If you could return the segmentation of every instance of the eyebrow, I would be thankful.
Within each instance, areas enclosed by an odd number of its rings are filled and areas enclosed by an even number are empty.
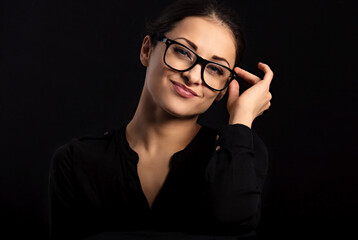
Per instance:
[[[228,65],[230,69],[230,65],[226,59],[215,55],[211,58],[213,59],[221,61],[225,61]]]
[[[180,38],[176,38],[173,40],[181,39],[185,40],[196,52],[197,50],[197,46],[191,41],[183,37],[178,37]],[[230,65],[228,61],[224,58],[214,55],[212,58],[212,59],[221,61],[225,61],[228,65],[230,69]]]

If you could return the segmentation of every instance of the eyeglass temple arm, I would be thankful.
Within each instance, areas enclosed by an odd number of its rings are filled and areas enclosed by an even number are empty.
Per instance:
[[[238,82],[239,78],[239,77],[233,69],[232,71],[232,76],[234,80],[235,78]]]
[[[154,37],[155,40],[160,41],[166,43],[168,39],[161,33],[156,33]]]

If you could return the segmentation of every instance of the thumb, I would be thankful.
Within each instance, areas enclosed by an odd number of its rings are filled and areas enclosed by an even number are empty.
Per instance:
[[[234,80],[235,81],[233,81],[229,84],[228,95],[228,103],[230,103],[236,100],[239,96],[240,92],[239,93],[240,89],[238,82]]]

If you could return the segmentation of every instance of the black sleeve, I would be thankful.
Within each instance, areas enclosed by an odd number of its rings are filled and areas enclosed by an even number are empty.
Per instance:
[[[49,178],[49,193],[50,231],[51,239],[72,239],[76,238],[75,230],[76,222],[74,211],[74,189],[72,165],[72,148],[70,144],[66,144],[57,149],[52,157]]]
[[[253,130],[242,124],[236,124],[232,125],[225,125],[218,133],[219,138],[216,143],[216,150],[210,160],[205,173],[205,179],[207,183],[207,196],[209,200],[209,211],[213,219],[213,230],[220,234],[247,234],[254,231],[258,224],[260,218],[261,206],[261,196],[268,165],[268,152],[266,147],[262,141]]]

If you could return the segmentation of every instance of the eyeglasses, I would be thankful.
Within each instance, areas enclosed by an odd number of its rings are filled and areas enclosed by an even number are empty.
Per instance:
[[[204,59],[192,50],[183,44],[173,40],[169,39],[162,34],[157,34],[155,39],[166,44],[166,47],[163,58],[165,64],[170,68],[174,70],[179,72],[183,72],[187,71],[191,69],[199,63],[202,67],[201,74],[201,78],[208,88],[213,90],[220,91],[224,90],[230,83],[234,79],[238,79],[237,74],[231,69],[221,64],[211,61]]]

